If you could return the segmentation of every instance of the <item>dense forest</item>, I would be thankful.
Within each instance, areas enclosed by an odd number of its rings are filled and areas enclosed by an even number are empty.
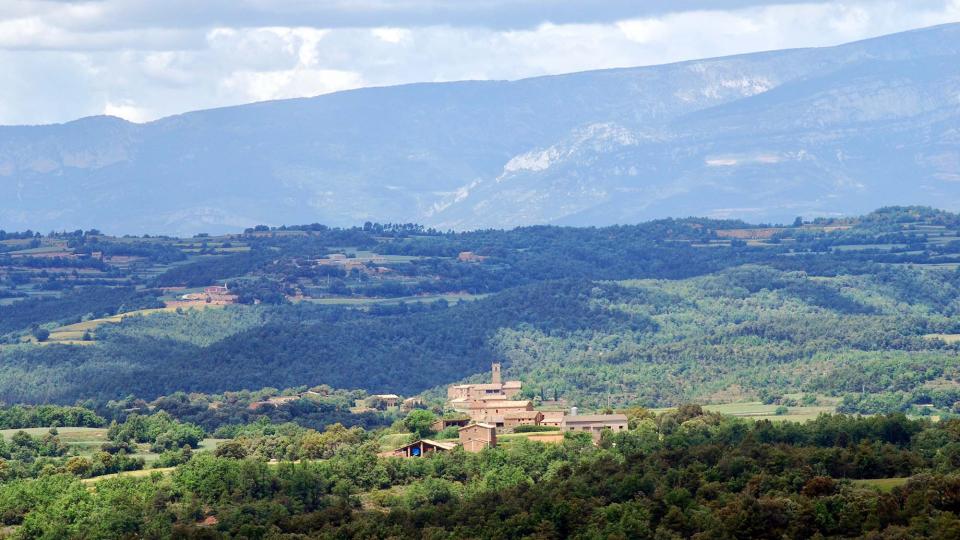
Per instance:
[[[169,474],[102,479],[92,488],[77,479],[85,470],[76,459],[73,469],[0,483],[0,517],[17,538],[541,538],[953,538],[960,532],[957,467],[960,463],[960,430],[956,420],[936,424],[895,415],[858,418],[826,415],[806,424],[754,422],[705,413],[697,406],[686,406],[655,416],[642,410],[630,410],[631,430],[605,435],[596,446],[586,434],[568,434],[561,444],[548,444],[519,440],[472,455],[458,449],[419,459],[381,458],[373,433],[334,426],[321,433],[291,426],[252,425],[212,453],[189,453]],[[136,419],[111,428],[113,444],[163,438],[153,432],[182,429],[164,419]]]
[[[8,233],[8,244],[29,251],[29,258],[6,253],[12,265],[0,280],[8,292],[27,295],[0,305],[0,357],[6,368],[0,378],[0,399],[9,403],[71,403],[90,399],[96,408],[131,395],[148,400],[180,391],[214,393],[271,386],[282,388],[319,385],[412,395],[483,373],[492,359],[504,360],[508,376],[524,379],[527,398],[561,397],[581,406],[666,406],[688,401],[781,400],[788,393],[806,392],[836,398],[841,411],[870,413],[894,411],[951,413],[960,391],[956,370],[960,325],[960,216],[924,208],[888,208],[860,218],[823,220],[780,227],[701,219],[663,220],[638,225],[600,228],[527,227],[509,231],[437,232],[410,225],[368,224],[348,230],[316,226],[251,229],[240,235],[186,239],[107,237],[94,230],[44,235]],[[19,264],[46,249],[47,261],[92,260],[119,277],[114,285],[92,284],[88,274],[73,275],[50,262],[42,275]],[[180,295],[227,282],[235,305],[183,307],[139,315],[137,310],[181,302]],[[134,315],[99,324],[99,317],[126,313]],[[46,286],[49,281],[66,286],[52,296]]]
[[[148,399],[180,391],[218,392],[266,386],[289,387],[320,384],[410,395],[484,371],[493,357],[507,361],[509,375],[524,379],[529,397],[558,394],[582,405],[603,404],[661,406],[695,399],[704,400],[735,387],[739,393],[731,398],[755,398],[762,393],[813,392],[841,397],[849,394],[847,412],[901,411],[934,399],[948,410],[959,395],[956,384],[958,346],[937,337],[960,333],[954,314],[960,297],[960,272],[892,267],[874,274],[817,277],[760,266],[743,266],[697,278],[611,282],[572,280],[539,282],[469,302],[408,304],[364,310],[304,303],[284,306],[229,306],[223,309],[164,313],[132,318],[97,329],[95,346],[15,346],[3,350],[6,368],[0,382],[0,395],[8,402],[70,402],[91,398],[104,401],[132,394]],[[887,408],[859,398],[862,393],[903,397]]]

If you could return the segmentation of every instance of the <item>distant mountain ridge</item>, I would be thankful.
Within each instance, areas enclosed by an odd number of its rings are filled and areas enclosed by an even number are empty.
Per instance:
[[[922,204],[960,210],[960,23],[887,36],[835,47],[767,52],[657,66],[594,71],[513,81],[473,81],[362,89],[320,96],[192,112],[137,125],[112,117],[91,117],[60,125],[0,127],[0,229],[67,229],[97,227],[110,231],[184,234],[232,230],[257,224],[321,222],[339,226],[367,221],[418,222],[441,228],[502,228],[539,223],[594,225],[636,222],[658,217],[697,215],[786,223],[796,216],[855,214],[888,204]]]

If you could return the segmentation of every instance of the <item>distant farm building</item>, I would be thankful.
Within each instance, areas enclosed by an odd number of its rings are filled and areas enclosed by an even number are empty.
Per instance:
[[[395,394],[377,394],[371,395],[368,399],[373,402],[381,404],[384,407],[390,408],[395,407],[399,404],[401,397]]]
[[[217,305],[228,305],[236,303],[237,299],[236,295],[230,293],[228,286],[225,284],[222,286],[217,285],[205,287],[203,293],[187,293],[180,296],[178,300],[165,302],[166,307],[192,307],[200,304]]]
[[[423,402],[421,398],[417,397],[411,397],[403,400],[401,404],[401,410],[409,411],[415,408],[423,406]]]
[[[339,267],[348,272],[355,270],[369,274],[380,274],[392,271],[388,268],[380,266],[388,262],[387,258],[379,255],[374,255],[365,257],[349,256],[341,253],[329,254],[324,258],[312,260],[312,264],[316,266],[330,266]]]
[[[458,261],[462,262],[477,263],[482,262],[487,259],[487,256],[482,256],[470,251],[465,251],[458,254]]]
[[[274,396],[261,401],[250,403],[247,409],[256,410],[267,405],[278,406],[293,402],[301,399],[301,395],[293,395],[291,396]]]

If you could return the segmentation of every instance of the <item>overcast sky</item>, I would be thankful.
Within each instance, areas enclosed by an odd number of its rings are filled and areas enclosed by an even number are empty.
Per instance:
[[[761,2],[754,0],[117,0],[0,0],[0,124],[30,124],[60,122],[94,114],[109,114],[140,122],[191,110],[271,99],[308,96],[364,86],[467,79],[511,79],[600,68],[644,65],[770,49],[830,45],[909,29],[960,21],[960,0],[866,0]]]

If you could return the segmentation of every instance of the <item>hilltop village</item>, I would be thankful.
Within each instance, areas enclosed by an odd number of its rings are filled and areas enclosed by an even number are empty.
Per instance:
[[[523,389],[521,381],[502,381],[501,363],[493,363],[491,367],[491,383],[457,384],[448,387],[446,409],[451,413],[436,421],[432,427],[436,433],[455,425],[459,429],[457,442],[420,439],[381,455],[395,457],[420,457],[430,453],[448,451],[461,445],[466,452],[477,452],[497,445],[497,434],[511,433],[521,426],[541,426],[552,429],[541,434],[533,434],[528,438],[544,442],[556,442],[562,439],[562,432],[589,432],[597,442],[604,430],[619,431],[628,430],[628,418],[622,414],[579,415],[576,406],[567,410],[537,410],[532,401],[515,399]],[[377,399],[393,398],[396,405],[397,395],[370,396]]]

